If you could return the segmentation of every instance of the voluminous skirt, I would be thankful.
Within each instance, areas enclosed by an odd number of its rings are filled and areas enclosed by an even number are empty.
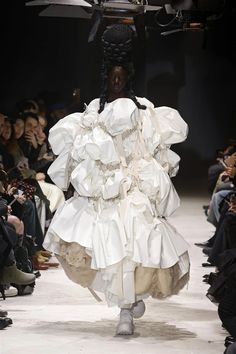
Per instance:
[[[71,280],[85,287],[104,293],[109,306],[116,305],[120,306],[130,304],[149,295],[155,298],[163,298],[178,293],[188,281],[189,269],[188,245],[182,237],[166,219],[155,216],[154,208],[147,196],[135,188],[123,201],[118,198],[111,201],[98,200],[75,195],[57,210],[44,241],[44,247],[57,255],[66,273]]]

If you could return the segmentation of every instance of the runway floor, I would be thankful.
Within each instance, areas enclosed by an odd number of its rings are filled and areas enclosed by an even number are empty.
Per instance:
[[[135,332],[133,336],[127,337],[115,337],[115,330],[119,312],[117,308],[108,308],[104,302],[98,304],[88,291],[69,281],[64,274],[61,268],[41,271],[41,277],[37,279],[37,283],[33,294],[28,296],[8,298],[0,303],[1,308],[8,310],[8,315],[13,319],[13,325],[0,332],[0,354],[120,354],[222,354],[224,350],[224,339],[227,334],[222,327],[217,314],[217,306],[210,302],[205,295],[209,285],[202,282],[202,276],[214,270],[214,268],[202,268],[201,263],[206,261],[206,257],[202,253],[201,249],[194,246],[194,242],[205,241],[214,231],[213,226],[208,223],[202,209],[202,205],[209,203],[208,197],[197,197],[186,196],[182,197],[181,206],[170,219],[171,222],[190,244],[189,250],[191,259],[191,276],[189,284],[183,289],[179,295],[163,301],[154,300],[150,298],[146,300],[147,311],[141,320],[135,320]]]

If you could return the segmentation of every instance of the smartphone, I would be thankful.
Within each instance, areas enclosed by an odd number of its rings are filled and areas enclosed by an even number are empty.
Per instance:
[[[8,205],[9,206],[10,206],[17,200],[18,196],[20,196],[24,194],[24,192],[22,190],[18,189],[16,193],[13,194],[17,196],[15,197],[14,198]]]

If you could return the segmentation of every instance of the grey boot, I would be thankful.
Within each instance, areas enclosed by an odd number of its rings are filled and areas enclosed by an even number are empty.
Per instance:
[[[1,277],[0,280],[0,284],[4,284],[13,283],[19,285],[26,285],[30,284],[34,282],[36,278],[34,274],[30,273],[26,273],[20,270],[16,267],[16,264],[12,264],[14,265],[4,267],[2,271]]]
[[[146,307],[144,301],[142,300],[138,300],[140,301],[135,302],[132,307],[133,317],[137,319],[137,318],[141,318],[144,315]]]
[[[116,332],[117,335],[131,335],[134,333],[133,314],[132,309],[130,309],[122,308],[120,312],[120,320],[117,327]]]

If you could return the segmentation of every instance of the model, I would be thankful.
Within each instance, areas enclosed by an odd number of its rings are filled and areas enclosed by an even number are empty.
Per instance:
[[[176,110],[168,107],[156,107],[145,98],[136,98],[132,88],[133,73],[132,54],[132,29],[125,25],[113,25],[104,32],[102,39],[104,51],[104,59],[102,71],[102,90],[100,98],[94,100],[88,105],[83,113],[74,113],[59,121],[50,131],[49,141],[54,152],[58,156],[47,172],[58,187],[65,191],[71,183],[74,188],[74,196],[68,200],[57,210],[45,238],[44,247],[56,254],[69,278],[75,282],[90,289],[97,298],[96,291],[104,293],[109,307],[115,305],[120,307],[120,319],[116,331],[117,335],[132,335],[134,330],[133,317],[137,318],[142,316],[145,310],[143,299],[148,297],[163,298],[179,292],[187,282],[189,277],[189,266],[188,245],[166,218],[172,214],[179,205],[179,199],[170,179],[178,172],[179,156],[169,149],[172,144],[184,141],[188,130],[187,126]]]

